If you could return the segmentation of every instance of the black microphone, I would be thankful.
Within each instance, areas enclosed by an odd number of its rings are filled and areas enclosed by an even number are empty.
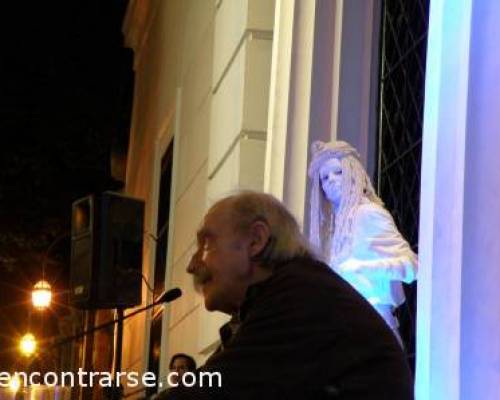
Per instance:
[[[173,301],[182,296],[182,292],[180,288],[174,288],[169,290],[162,294],[158,300],[154,303],[168,303]]]
[[[173,288],[163,293],[157,301],[146,306],[136,310],[120,318],[109,321],[100,325],[98,325],[90,329],[65,338],[49,347],[50,348],[63,344],[82,337],[88,334],[107,327],[124,320],[134,316],[139,313],[158,305],[164,303],[168,303],[174,301],[182,295],[182,292],[180,288]]]

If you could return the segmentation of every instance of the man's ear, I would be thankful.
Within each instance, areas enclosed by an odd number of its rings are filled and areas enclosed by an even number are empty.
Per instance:
[[[257,259],[267,246],[271,236],[271,232],[268,224],[262,221],[256,221],[252,223],[250,229],[250,233],[249,254],[252,259]]]

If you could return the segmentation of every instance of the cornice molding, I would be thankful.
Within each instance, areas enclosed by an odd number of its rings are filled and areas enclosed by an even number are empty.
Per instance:
[[[147,38],[151,22],[152,21],[157,7],[155,7],[151,0],[130,0],[123,20],[122,31],[124,35],[124,43],[125,47],[132,48],[135,54],[134,59],[134,67],[136,66],[141,53]]]

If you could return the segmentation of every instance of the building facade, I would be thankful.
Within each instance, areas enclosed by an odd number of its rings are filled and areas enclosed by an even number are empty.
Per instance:
[[[126,193],[146,200],[146,230],[151,234],[145,245],[143,271],[155,288],[154,293],[148,292],[144,302],[150,302],[166,287],[182,287],[183,297],[164,310],[158,309],[125,325],[123,367],[128,369],[160,371],[162,379],[168,371],[168,361],[173,353],[180,352],[191,354],[201,363],[217,345],[219,326],[228,318],[220,313],[210,314],[205,311],[201,297],[194,292],[190,278],[185,272],[187,263],[195,248],[195,233],[207,208],[217,198],[240,188],[263,190],[274,15],[274,2],[266,0],[250,1],[134,1],[130,2],[124,25],[127,44],[135,51],[135,90],[126,183]]]
[[[218,344],[218,327],[228,319],[225,315],[205,312],[200,296],[195,293],[185,268],[195,248],[195,233],[207,208],[220,197],[240,188],[264,190],[283,200],[305,229],[308,223],[307,210],[308,186],[306,175],[309,145],[315,140],[345,139],[357,147],[370,174],[378,172],[381,25],[384,2],[380,0],[130,0],[123,27],[127,46],[134,50],[135,89],[127,167],[125,193],[146,200],[146,232],[143,271],[153,290],[144,289],[143,303],[149,303],[167,288],[180,286],[185,294],[172,304],[126,322],[122,363],[125,370],[155,370],[164,381],[171,355],[180,351],[193,355],[201,364]],[[500,136],[494,89],[500,75],[496,44],[500,30],[494,19],[500,16],[500,6],[493,0],[431,0],[428,15],[427,54],[422,137],[422,162],[413,173],[421,175],[420,192],[418,306],[416,334],[416,391],[418,399],[494,399],[494,387],[500,383],[500,347],[496,338],[500,332],[500,304],[494,290],[500,269],[492,269],[492,260],[499,260],[499,246],[485,237],[497,237],[500,206],[493,201],[500,190],[500,175],[482,172],[497,170],[495,152]],[[396,2],[402,7],[413,2]]]

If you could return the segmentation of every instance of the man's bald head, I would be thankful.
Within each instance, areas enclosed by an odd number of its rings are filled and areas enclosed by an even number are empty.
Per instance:
[[[186,271],[193,275],[196,286],[202,291],[205,301],[205,305],[208,310],[218,310],[231,314],[238,310],[249,286],[269,277],[275,264],[295,257],[309,255],[309,249],[294,218],[278,200],[267,194],[252,192],[244,192],[224,198],[213,205],[205,216],[203,224],[197,233],[198,247]]]
[[[271,240],[264,253],[260,255],[260,260],[267,265],[288,260],[294,257],[310,255],[310,246],[302,234],[299,225],[293,216],[279,200],[269,194],[251,191],[243,191],[218,201],[211,207],[207,214],[216,213],[223,215],[237,233],[243,233],[248,232],[254,222],[261,221],[269,227]]]

